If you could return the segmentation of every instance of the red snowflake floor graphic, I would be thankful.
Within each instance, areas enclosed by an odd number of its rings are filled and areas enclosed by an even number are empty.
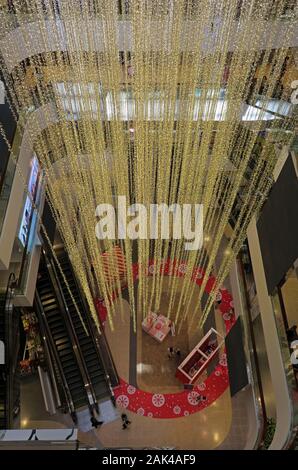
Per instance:
[[[219,358],[219,362],[211,374],[207,377],[205,381],[194,387],[192,391],[185,391],[167,394],[145,392],[127,383],[122,379],[120,379],[120,385],[114,389],[117,406],[123,409],[126,409],[143,416],[151,418],[176,418],[190,415],[205,409],[218,399],[229,386],[229,380],[226,354],[224,351]],[[235,316],[232,295],[224,288],[220,288],[216,299],[219,303],[219,309],[222,314],[227,334],[235,322]],[[185,275],[186,267],[185,263],[179,264],[175,261],[166,260],[162,265],[160,269],[167,275],[182,277]],[[193,273],[192,277],[192,281],[197,283],[197,285],[201,285],[205,274],[201,268],[196,268]],[[96,305],[101,320],[104,324],[107,315],[106,308],[103,302],[98,301]],[[210,275],[204,291],[209,294],[211,291],[215,281],[215,277]],[[148,265],[148,275],[155,274],[156,266],[154,260],[151,260]],[[138,263],[132,265],[135,281],[138,277]],[[200,396],[207,399],[199,401]]]

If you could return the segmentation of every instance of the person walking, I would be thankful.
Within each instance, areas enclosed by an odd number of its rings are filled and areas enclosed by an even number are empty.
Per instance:
[[[168,357],[169,359],[173,358],[175,354],[174,352],[174,348],[172,346],[168,348]]]
[[[90,420],[92,427],[94,427],[96,429],[101,426],[101,425],[105,423],[103,421],[99,421],[95,416],[94,414],[94,410],[92,410],[94,409],[90,410],[91,416]]]
[[[122,412],[121,417],[122,421],[125,422],[127,423],[125,424],[131,424],[131,421],[129,421],[127,414],[123,413]]]
[[[174,352],[177,358],[180,358],[181,356],[181,350],[178,348],[174,348]]]
[[[203,402],[207,400],[207,397],[202,395],[198,395],[196,398],[196,399],[197,404],[201,404],[199,403]]]
[[[123,429],[126,429],[131,423],[131,422],[128,418],[127,414],[123,413],[122,412],[121,417],[123,425]]]
[[[288,342],[291,343],[293,341],[298,339],[297,329],[297,325],[294,325],[286,331]]]

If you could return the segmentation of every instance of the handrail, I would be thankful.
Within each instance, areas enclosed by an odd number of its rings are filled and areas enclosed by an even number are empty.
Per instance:
[[[261,440],[262,442],[266,434],[267,422],[267,418],[266,407],[263,388],[260,368],[256,342],[251,311],[251,305],[250,300],[248,294],[248,290],[241,253],[238,257],[239,265],[241,276],[241,281],[243,285],[244,296],[245,306],[245,310],[247,314],[247,324],[251,342],[252,353],[258,388],[260,402],[261,406],[262,414],[262,428],[260,434]]]
[[[54,287],[58,302],[62,313],[72,346],[73,350],[79,369],[81,375],[83,380],[85,390],[89,404],[92,408],[97,402],[95,392],[89,375],[77,336],[69,311],[61,286],[55,267],[50,259],[44,254],[50,278]]]
[[[6,173],[9,163],[10,157],[10,153],[9,151],[5,165],[2,176],[0,180],[0,195],[1,195]],[[12,136],[11,141],[13,144],[17,131],[17,126],[16,126]]]
[[[70,267],[72,272],[73,276],[80,298],[86,312],[86,318],[88,325],[88,330],[91,335],[99,359],[104,369],[105,375],[105,379],[109,388],[111,396],[114,398],[113,387],[119,384],[119,378],[112,355],[108,344],[101,324],[100,323],[101,329],[100,335],[94,321],[89,313],[89,308],[85,297],[82,291],[81,287],[73,270],[71,263],[68,257]],[[104,358],[104,352],[106,352],[108,356],[108,362],[111,367],[107,367],[106,361]],[[111,376],[113,373],[114,383],[112,383]],[[101,343],[105,343],[102,346]],[[69,255],[65,252],[67,256]]]
[[[5,170],[2,175],[0,187],[0,234],[2,231],[4,220],[6,216],[11,187],[13,183],[14,178],[16,169],[16,165],[15,161],[11,157],[11,152],[10,152],[6,163]],[[11,147],[12,147],[12,153],[18,157],[19,152],[17,149],[18,143],[19,145],[18,139],[23,137],[20,131],[20,127],[17,122],[16,128],[13,135]],[[6,190],[5,188],[9,188],[9,193],[5,194]]]
[[[13,399],[12,395],[13,385],[13,374],[12,367],[13,363],[12,358],[13,356],[12,351],[12,347],[13,341],[11,337],[12,334],[11,321],[12,320],[11,315],[13,306],[12,301],[14,293],[14,285],[16,281],[16,275],[12,272],[9,276],[6,290],[4,300],[4,326],[6,347],[7,351],[6,358],[6,389],[5,412],[5,417],[6,427],[9,428],[12,426],[12,417]]]
[[[280,343],[281,338],[277,326],[277,319],[274,311],[276,308],[273,304],[273,298],[269,296],[266,281],[266,279],[257,227],[255,217],[248,226],[247,235],[249,248],[255,282],[256,289],[260,310],[268,359],[272,382],[273,389],[276,399],[276,428],[269,450],[279,449],[283,449],[288,446],[290,434],[293,427],[293,403],[289,388],[285,371],[285,360]],[[290,363],[290,356],[287,346],[287,356]]]
[[[60,378],[63,391],[69,411],[74,418],[75,413],[75,409],[70,390],[66,379],[63,370],[52,336],[50,331],[45,313],[38,293],[36,290],[35,299],[36,311],[40,321],[39,322],[40,327],[46,354],[48,355],[49,366],[51,370],[51,374],[55,375],[52,365],[51,360],[51,355],[53,357],[59,373]]]
[[[284,368],[284,372],[286,380],[292,409],[291,424],[288,433],[287,439],[282,449],[286,450],[291,448],[297,436],[298,410],[298,406],[294,397],[296,392],[296,381],[294,378],[294,371],[290,357],[290,351],[281,309],[280,299],[278,297],[277,289],[276,287],[271,299],[275,320],[275,324],[281,353],[283,360]]]
[[[100,328],[101,326],[101,331],[100,336],[97,331],[96,329],[96,334],[98,338],[99,344],[103,343],[103,345],[100,349],[102,354],[103,349],[107,354],[109,363],[111,366],[111,370],[108,374],[109,384],[112,397],[114,398],[114,394],[112,388],[119,385],[120,381],[111,351],[107,341],[103,326],[101,321],[99,318]],[[114,379],[113,383],[112,381],[112,376]],[[104,363],[107,361],[103,361]]]

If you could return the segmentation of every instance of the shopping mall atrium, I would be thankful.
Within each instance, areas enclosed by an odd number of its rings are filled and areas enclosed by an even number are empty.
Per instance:
[[[0,0],[0,450],[114,450],[298,450],[298,0]]]

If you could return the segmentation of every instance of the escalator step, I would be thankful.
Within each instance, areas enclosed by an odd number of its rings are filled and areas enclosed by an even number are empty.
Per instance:
[[[79,407],[87,404],[87,397],[82,378],[80,372],[64,320],[51,282],[49,279],[47,271],[41,273],[43,277],[38,280],[37,288],[42,302],[46,317],[64,373],[75,407]],[[83,325],[77,312],[78,308],[83,320],[87,322],[85,308],[81,300],[80,294],[67,256],[58,254],[59,261],[76,305],[74,305],[72,298],[68,291],[64,283],[63,277],[57,269],[58,278],[61,284],[63,294],[82,353],[91,381],[95,388],[96,395],[104,397],[108,396],[108,389],[106,384],[103,370],[96,351],[95,346],[91,337],[87,336]]]

